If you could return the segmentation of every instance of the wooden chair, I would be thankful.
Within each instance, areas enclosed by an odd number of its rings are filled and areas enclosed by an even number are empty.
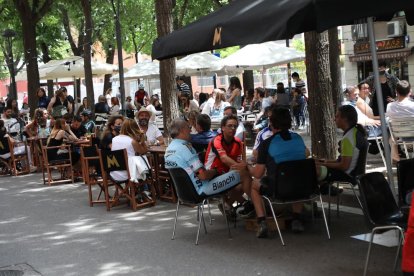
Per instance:
[[[108,212],[110,209],[110,198],[108,186],[108,182],[104,182],[102,175],[102,170],[99,156],[98,149],[96,145],[92,146],[81,146],[80,150],[81,154],[82,173],[85,184],[88,185],[89,202],[90,208],[96,203],[105,203]],[[93,190],[92,186],[97,186],[99,192],[97,196],[94,196]],[[101,199],[102,194],[104,195],[104,199]]]
[[[130,205],[132,210],[136,211],[139,208],[147,206],[152,206],[156,204],[155,195],[155,190],[151,179],[137,183],[130,181],[130,174],[128,166],[128,158],[126,149],[113,151],[107,150],[98,150],[100,162],[102,170],[104,185],[108,186],[110,182],[113,183],[116,189],[112,200],[109,205],[109,209],[114,206],[119,204],[121,196],[122,197],[126,198]],[[117,171],[125,171],[127,175],[127,178],[119,181],[113,178],[110,173]],[[152,198],[149,198],[145,195],[144,186],[148,185],[152,193]],[[143,200],[141,203],[137,203],[136,196]]]
[[[74,183],[74,175],[72,167],[72,158],[70,145],[66,145],[49,147],[46,144],[46,140],[42,139],[38,141],[40,141],[42,152],[42,160],[43,158],[42,171],[44,184],[48,184],[50,186],[53,184],[64,183],[69,182]],[[49,160],[47,154],[48,150],[56,150],[58,149],[66,149],[69,155],[67,159]],[[53,171],[58,171],[60,175],[60,178],[53,178]],[[67,177],[66,172],[70,172],[70,178]],[[47,173],[47,178],[45,177],[45,173]]]
[[[21,142],[15,143],[8,137],[3,137],[0,141],[0,148],[4,155],[5,154],[9,153],[10,156],[5,158],[0,158],[0,162],[3,164],[5,173],[17,176],[17,175],[26,174],[30,172],[30,165],[28,155],[28,148],[26,142]],[[14,148],[19,144],[25,147],[24,153],[18,154],[14,154]]]

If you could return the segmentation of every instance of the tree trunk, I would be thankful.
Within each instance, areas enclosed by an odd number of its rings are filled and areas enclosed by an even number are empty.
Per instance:
[[[46,63],[50,61],[51,59],[48,46],[45,42],[42,42],[40,46],[41,46],[42,55],[42,59],[43,63]],[[53,80],[47,80],[47,94],[49,98],[53,97],[54,95]]]
[[[114,63],[115,49],[112,45],[109,45],[106,49],[106,63],[111,64],[113,64]],[[104,96],[105,91],[110,88],[112,87],[110,80],[110,79],[112,75],[110,74],[106,74],[104,80],[103,93],[102,93]]]
[[[334,113],[332,95],[330,91],[331,85],[329,59],[328,31],[319,34],[315,32],[305,33],[306,61],[308,90],[309,96],[308,103],[308,107],[310,118],[311,130],[312,152],[313,157],[320,158],[335,159],[336,155],[336,127],[334,123]]]
[[[247,95],[247,91],[250,89],[254,89],[254,80],[253,71],[251,70],[245,70],[243,74],[243,83],[244,95]]]
[[[332,97],[334,106],[335,111],[340,105],[342,98],[342,88],[341,71],[340,60],[339,55],[340,57],[340,52],[338,40],[338,31],[337,26],[328,30],[329,42],[329,61],[332,81],[332,85],[331,89],[332,93]]]
[[[85,22],[85,29],[86,33],[84,47],[84,59],[85,81],[87,93],[87,100],[89,105],[92,107],[95,105],[94,98],[93,84],[92,75],[91,61],[92,27],[93,29],[91,10],[91,0],[83,0],[81,1]],[[94,113],[94,110],[91,111]]]
[[[34,112],[37,106],[37,99],[36,92],[39,87],[40,80],[37,60],[36,33],[36,24],[34,24],[29,20],[22,21],[23,41],[24,48],[25,54],[24,54],[26,62],[28,86],[28,100],[31,116]]]
[[[175,93],[172,92],[176,90],[175,75],[175,64],[176,66],[175,58],[164,60],[160,61],[160,69],[161,97],[163,108],[164,130],[164,134],[168,136],[169,134],[168,127],[171,123],[171,121],[179,116],[178,107],[178,103],[177,98]],[[173,4],[173,0],[156,0],[155,5],[157,24],[157,32],[159,37],[164,36],[172,32],[173,23],[172,12]]]

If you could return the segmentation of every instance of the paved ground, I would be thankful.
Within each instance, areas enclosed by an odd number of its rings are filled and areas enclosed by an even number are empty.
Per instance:
[[[368,244],[349,237],[367,232],[363,217],[359,215],[342,213],[340,218],[333,217],[331,228],[332,239],[328,241],[322,219],[316,219],[314,226],[310,221],[306,226],[307,232],[296,236],[288,230],[282,231],[287,245],[283,248],[278,237],[273,236],[269,239],[260,240],[256,239],[253,232],[246,231],[243,222],[238,223],[237,228],[232,228],[233,239],[228,239],[224,219],[213,205],[213,216],[215,220],[212,226],[208,226],[208,235],[201,234],[199,246],[194,245],[196,227],[195,208],[182,207],[175,241],[171,241],[171,236],[175,205],[161,202],[155,207],[132,212],[125,206],[121,206],[107,213],[104,206],[89,207],[87,200],[87,187],[83,184],[64,184],[59,186],[47,187],[41,184],[41,173],[19,177],[0,177],[0,276],[2,268],[17,264],[34,269],[32,274],[28,272],[24,275],[137,275],[332,275],[361,275]],[[370,271],[370,275],[391,275],[395,248],[374,246]],[[372,167],[378,169],[378,165]]]

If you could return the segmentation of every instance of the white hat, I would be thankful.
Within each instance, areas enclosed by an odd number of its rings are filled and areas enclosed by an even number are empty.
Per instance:
[[[138,85],[138,89],[144,89],[145,87],[143,83],[141,83]]]

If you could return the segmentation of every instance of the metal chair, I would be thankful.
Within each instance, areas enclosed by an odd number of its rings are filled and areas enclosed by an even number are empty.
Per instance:
[[[394,264],[394,272],[396,268],[401,245],[404,241],[404,236],[403,229],[406,228],[407,219],[396,204],[388,182],[382,173],[378,172],[373,172],[357,177],[357,181],[359,188],[364,213],[368,227],[372,230],[364,270],[364,275],[366,275],[368,267],[373,239],[375,234],[379,231],[389,230],[393,229],[398,231],[400,240],[397,251],[397,253]]]
[[[176,226],[178,218],[178,213],[180,204],[184,204],[197,205],[198,230],[197,231],[196,241],[195,244],[198,245],[199,235],[202,222],[204,226],[205,234],[207,231],[204,219],[204,205],[207,204],[209,199],[218,197],[221,195],[207,196],[199,196],[189,176],[185,170],[181,168],[168,169],[171,176],[173,184],[177,193],[178,198],[177,202],[175,218],[172,237],[173,241],[175,237]],[[229,238],[231,238],[230,228],[227,216],[225,216],[226,222],[228,229]],[[222,198],[222,202],[224,206],[224,198]]]
[[[402,145],[407,159],[410,158],[408,150],[407,145],[411,144],[414,148],[414,123],[413,125],[414,115],[409,117],[405,117],[397,118],[390,119],[389,126],[391,137],[394,143],[398,145]],[[414,158],[414,152],[412,156]]]
[[[312,202],[317,198],[320,202],[321,206],[326,229],[329,240],[330,238],[330,233],[325,213],[323,201],[319,189],[314,159],[305,159],[301,160],[289,161],[277,164],[276,171],[274,175],[275,179],[275,185],[273,188],[273,195],[261,195],[269,205],[281,240],[282,245],[285,245],[276,217],[273,207],[273,204],[289,204],[307,202]]]
[[[339,188],[339,184],[348,184],[351,188],[353,192],[353,193],[356,198],[361,209],[363,208],[362,204],[355,190],[355,186],[357,185],[356,177],[360,175],[365,174],[366,170],[367,155],[368,151],[369,144],[366,140],[365,144],[360,150],[358,158],[356,167],[354,169],[350,174],[349,180],[347,181],[335,181],[334,183],[338,184],[337,185],[338,190]],[[328,215],[330,221],[331,214],[330,216],[331,208],[331,186],[329,183],[329,194],[328,211]],[[337,209],[337,217],[339,217],[339,211],[340,195],[337,195]]]

